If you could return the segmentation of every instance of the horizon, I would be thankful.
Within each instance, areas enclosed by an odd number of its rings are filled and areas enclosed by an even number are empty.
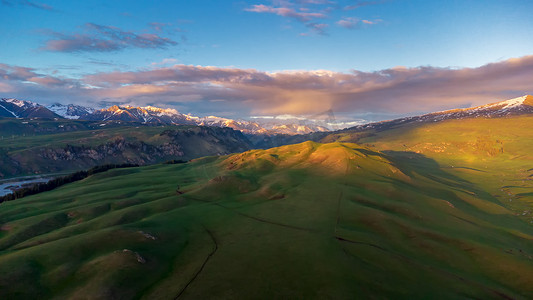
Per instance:
[[[239,122],[250,122],[262,125],[270,125],[275,124],[279,125],[318,126],[325,128],[332,132],[362,125],[392,121],[403,118],[410,117],[423,116],[427,114],[440,113],[452,111],[458,109],[460,110],[472,108],[478,108],[490,105],[513,101],[522,98],[527,99],[533,97],[532,95],[526,94],[521,96],[509,99],[504,99],[500,101],[486,103],[478,106],[460,107],[439,111],[434,111],[416,115],[417,114],[408,115],[392,119],[372,120],[360,120],[337,121],[333,112],[328,111],[309,117],[305,117],[290,115],[266,116],[250,116],[249,118],[233,119]],[[159,109],[165,111],[171,111],[171,113],[184,115],[192,118],[203,119],[215,118],[227,120],[234,120],[222,116],[208,115],[200,116],[176,110],[177,109],[163,107],[145,106],[119,105],[114,105],[102,108],[98,108],[87,106],[78,106],[99,110],[107,110],[114,107],[121,109],[133,109],[137,108],[144,109]],[[44,106],[48,108],[55,105],[65,106],[70,105],[77,105],[75,104],[64,104],[57,102],[46,105],[27,99],[8,98],[2,97],[1,100],[9,100],[26,101],[35,104]]]
[[[0,92],[2,97],[24,99],[43,104],[60,103],[102,108],[115,105],[150,106],[175,109],[186,114],[248,120],[286,116],[301,118],[332,111],[339,120],[373,122],[457,108],[466,108],[505,100],[533,93],[533,87],[527,79],[533,77],[533,34],[529,29],[533,23],[527,16],[533,5],[527,1],[454,1],[443,4],[437,1],[328,1],[322,0],[217,2],[206,6],[204,2],[164,1],[153,4],[145,1],[71,3],[67,1],[26,1],[4,0],[0,2],[5,33],[0,39],[5,46],[0,51]]]

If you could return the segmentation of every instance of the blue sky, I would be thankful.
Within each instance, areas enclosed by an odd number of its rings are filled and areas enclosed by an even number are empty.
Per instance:
[[[508,60],[520,58],[522,66],[533,50],[533,2],[522,0],[467,0],[455,1],[381,0],[369,1],[344,0],[170,1],[102,1],[0,0],[0,64],[5,75],[0,84],[0,94],[5,97],[24,97],[43,102],[57,101],[103,105],[107,103],[156,104],[200,114],[222,114],[244,117],[254,114],[313,113],[298,107],[309,107],[339,109],[354,117],[373,113],[377,115],[402,115],[461,105],[466,106],[532,92],[521,83],[511,86],[502,78],[484,84],[502,86],[497,90],[480,87],[478,91],[459,89],[449,96],[433,97],[420,105],[429,92],[406,94],[401,99],[409,109],[392,109],[389,102],[375,104],[379,97],[396,97],[399,90],[381,88],[379,94],[360,94],[360,88],[375,83],[376,79],[360,80],[380,72],[386,77],[387,70],[398,70],[405,66],[411,72],[402,72],[403,86],[416,86],[421,76],[433,76],[432,84],[438,80],[437,72],[457,71],[452,77],[456,78],[461,70],[490,70],[485,65],[495,63],[508,72],[513,65]],[[292,74],[289,81],[309,84],[296,87],[298,97],[290,86],[270,86],[267,91],[278,89],[284,92],[269,94],[270,100],[256,83],[267,78],[270,84],[279,73]],[[219,75],[221,70],[248,71],[240,75],[238,86],[226,71]],[[180,80],[160,76],[166,72],[178,73]],[[198,80],[198,74],[204,74],[199,81],[183,79],[185,72]],[[439,86],[434,90],[440,94],[454,87]],[[348,89],[337,89],[346,82],[356,84]],[[319,105],[321,96],[327,98],[328,105]],[[347,94],[341,101],[330,95]],[[113,78],[109,83],[94,78]],[[489,73],[482,73],[483,79],[489,80]],[[302,97],[311,99],[308,106]],[[319,78],[323,86],[312,81]],[[332,72],[318,74],[316,70]],[[284,105],[295,99],[294,105]],[[242,80],[253,76],[253,81]]]

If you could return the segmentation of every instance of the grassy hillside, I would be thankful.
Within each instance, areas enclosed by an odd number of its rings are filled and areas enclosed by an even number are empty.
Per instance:
[[[132,163],[144,165],[174,159],[186,160],[209,155],[220,155],[244,151],[251,148],[248,140],[240,132],[227,128],[222,128],[191,126],[149,126],[140,124],[120,122],[97,122],[62,120],[34,120],[4,119],[0,122],[0,178],[5,178],[29,175],[81,170],[98,165],[113,163]]]
[[[533,226],[520,218],[482,185],[463,178],[463,173],[450,168],[443,168],[434,160],[415,152],[379,152],[367,147],[346,143],[322,144],[307,142],[268,150],[255,150],[220,158],[210,157],[179,165],[161,165],[108,171],[46,193],[0,204],[0,293],[3,298],[182,298],[186,299],[229,298],[379,298],[397,297],[416,298],[533,298]]]
[[[451,174],[472,182],[478,185],[495,196],[502,202],[511,207],[513,211],[533,224],[533,154],[533,133],[531,129],[533,125],[533,116],[520,116],[501,118],[479,118],[443,121],[431,124],[411,124],[382,131],[346,132],[330,135],[322,141],[348,141],[367,144],[409,163],[416,161],[411,158],[411,154],[421,154],[434,160],[444,169]]]

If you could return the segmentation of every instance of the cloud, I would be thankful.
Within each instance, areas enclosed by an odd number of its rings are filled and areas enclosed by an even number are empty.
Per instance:
[[[12,1],[7,0],[3,0],[0,2],[4,5],[8,6],[12,6],[16,5],[30,7],[48,11],[55,11],[55,9],[51,6],[47,4],[36,2],[26,0]]]
[[[109,52],[122,50],[128,48],[166,49],[167,47],[177,45],[177,42],[170,39],[159,36],[155,34],[145,33],[139,34],[132,32],[122,30],[116,27],[100,25],[92,23],[87,23],[84,27],[84,33],[65,34],[56,32],[52,33],[53,38],[47,41],[42,50],[54,52]]]
[[[301,33],[302,36],[308,36],[312,33],[323,35],[328,35],[326,29],[331,25],[325,22],[330,19],[333,12],[343,9],[350,10],[364,6],[378,4],[386,1],[357,1],[356,4],[342,7],[337,1],[323,0],[297,0],[293,1],[281,0],[272,0],[272,5],[260,4],[256,4],[243,10],[250,12],[274,14],[283,17],[295,20],[303,24],[312,31]],[[374,25],[382,21],[381,19],[370,20],[351,17],[346,17],[336,22],[336,24],[347,29],[362,28],[362,25]]]
[[[53,11],[55,10],[52,6],[42,3],[34,2],[25,0],[23,1],[19,1],[19,3],[21,3],[23,5],[35,8],[49,11]]]
[[[366,6],[382,4],[386,2],[388,2],[388,0],[367,1],[364,1],[358,0],[360,1],[356,1],[356,3],[352,5],[345,6],[344,9],[345,10],[353,10],[362,7]]]
[[[398,67],[372,72],[353,71],[346,73],[323,70],[307,71],[264,72],[259,70],[203,66],[181,65],[165,66],[129,72],[103,72],[87,75],[79,79],[54,77],[30,68],[0,64],[0,91],[11,94],[3,96],[34,98],[40,101],[64,101],[84,104],[88,101],[94,103],[116,102],[135,105],[157,105],[175,108],[195,114],[216,114],[233,111],[236,117],[244,117],[252,115],[280,115],[289,114],[297,116],[317,114],[331,109],[337,115],[351,115],[355,119],[363,116],[367,120],[375,120],[461,107],[475,106],[533,93],[533,55],[484,65],[480,67],[456,69],[424,66],[414,68]]]
[[[169,23],[168,23],[153,22],[149,23],[149,26],[156,31],[161,31],[166,27],[172,25]]]
[[[338,3],[336,1],[324,0],[297,0],[296,2],[303,4],[334,4]]]
[[[279,0],[277,1],[272,1],[274,5],[257,4],[245,9],[245,11],[259,13],[268,13],[292,19],[304,24],[306,27],[310,28],[312,32],[322,35],[327,35],[325,30],[329,25],[324,23],[320,23],[315,20],[320,19],[325,19],[329,17],[328,12],[333,8],[329,5],[335,4],[335,1],[323,0],[299,0],[294,3],[290,1]],[[300,35],[309,35],[307,32]],[[310,5],[314,6],[311,8],[307,7]]]
[[[72,84],[74,81],[66,79],[61,79],[58,77],[36,73],[35,69],[31,68],[16,66],[9,65],[0,63],[0,77],[5,81],[13,81],[20,82],[33,83],[38,84],[42,86],[57,86],[69,84]]]
[[[325,29],[329,27],[329,25],[324,23],[310,23],[306,24],[306,26],[315,32],[321,35],[327,35]]]
[[[318,12],[299,12],[294,9],[286,7],[277,7],[267,6],[262,4],[260,5],[254,5],[250,8],[244,9],[249,12],[266,13],[270,13],[285,17],[293,18],[301,22],[307,22],[312,20],[316,18],[325,18],[326,16],[325,14]]]
[[[179,60],[178,60],[174,58],[165,58],[158,62],[152,62],[151,65],[154,66],[161,66],[168,65],[177,64]]]
[[[362,25],[374,25],[379,23],[383,21],[380,19],[371,20],[361,19],[350,17],[346,17],[336,22],[336,24],[342,27],[349,29],[354,29],[361,28]]]

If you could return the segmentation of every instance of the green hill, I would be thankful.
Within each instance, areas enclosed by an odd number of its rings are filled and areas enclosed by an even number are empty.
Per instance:
[[[381,152],[373,148],[350,143],[305,143],[264,150],[255,150],[223,157],[209,157],[182,164],[111,170],[52,191],[0,204],[0,293],[3,298],[175,298],[194,299],[217,298],[295,298],[299,299],[316,298],[533,298],[533,227],[482,184],[468,179],[478,173],[443,167],[435,158],[445,161],[444,153],[430,157],[410,149]],[[379,147],[395,145],[395,133],[387,139],[364,140]],[[511,152],[491,156],[490,150],[486,157],[494,160]]]
[[[475,118],[455,120],[449,120],[427,124],[407,124],[379,131],[373,129],[360,132],[347,131],[330,135],[321,141],[326,142],[336,141],[345,142],[355,142],[368,145],[396,157],[400,161],[410,164],[418,162],[411,157],[411,153],[423,155],[436,161],[442,169],[449,173],[474,183],[493,195],[508,206],[517,214],[526,219],[533,224],[533,161],[533,133],[531,129],[533,125],[533,116],[528,115],[497,118]]]

